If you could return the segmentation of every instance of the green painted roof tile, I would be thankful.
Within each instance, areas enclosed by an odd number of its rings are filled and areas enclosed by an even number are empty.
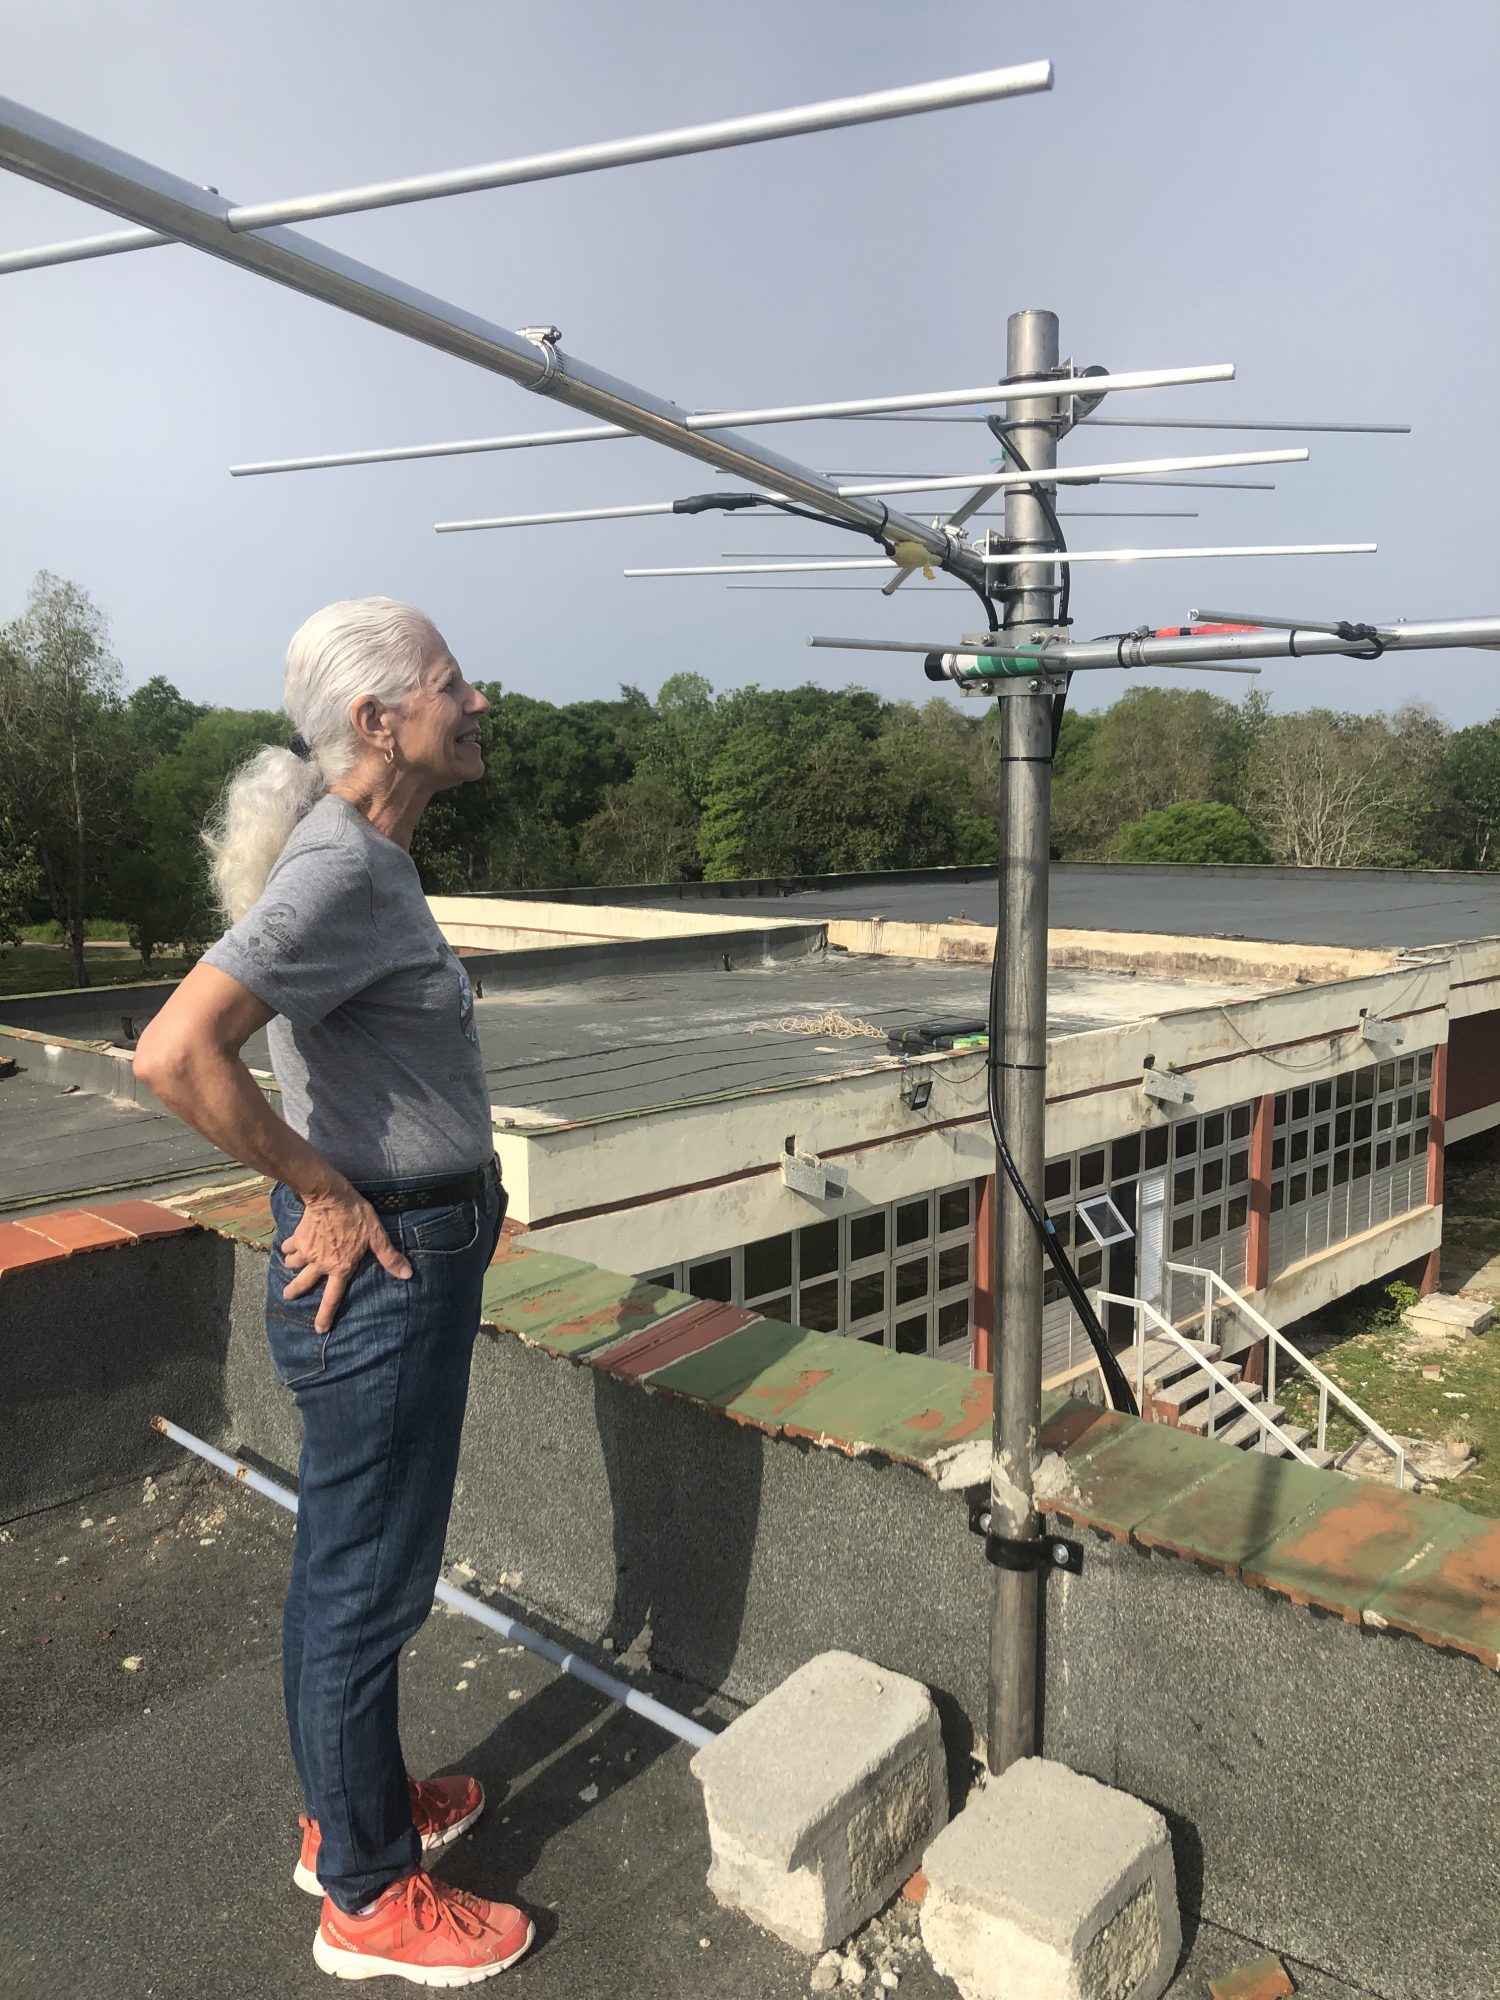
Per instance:
[[[1162,1549],[1239,1574],[1242,1564],[1328,1499],[1329,1474],[1301,1463],[1218,1445],[1219,1469],[1143,1518],[1134,1528],[1135,1539],[1144,1546]]]
[[[1064,1453],[1073,1479],[1072,1493],[1059,1493],[1049,1500],[1049,1510],[1126,1540],[1140,1523],[1164,1505],[1190,1491],[1223,1468],[1225,1446],[1172,1427],[1123,1419],[1118,1426],[1100,1426],[1085,1435],[1078,1446]]]
[[[1385,1486],[1333,1477],[1327,1480],[1328,1494],[1314,1508],[1241,1566],[1244,1581],[1337,1613],[1353,1622],[1402,1573],[1416,1568],[1433,1552],[1449,1549],[1465,1538],[1472,1517],[1448,1504]]]
[[[1468,1653],[1491,1669],[1500,1668],[1500,1522],[1483,1520],[1453,1507],[1455,1535],[1434,1540],[1426,1552],[1407,1562],[1364,1608],[1365,1621],[1406,1630],[1431,1643]]]
[[[551,1351],[581,1358],[692,1303],[686,1296],[631,1277],[586,1267],[581,1272],[564,1274],[555,1281],[498,1303],[493,1323]]]

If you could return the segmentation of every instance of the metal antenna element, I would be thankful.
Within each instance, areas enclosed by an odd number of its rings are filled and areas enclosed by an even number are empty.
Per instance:
[[[1126,549],[1056,553],[1050,559],[1063,564],[1098,562],[1130,563],[1159,560],[1348,555],[1374,554],[1378,546],[1371,542],[1294,545],[1261,545]],[[982,558],[988,567],[1012,567],[1034,559],[1023,554],[1009,553],[991,553]]]
[[[1073,428],[1091,425],[1105,427],[1361,434],[1411,434],[1410,424],[1389,423],[1294,421],[1208,418],[1203,419],[1158,417],[1138,418],[1087,415],[1077,419]],[[894,422],[918,422],[984,424],[986,417],[967,413],[918,415],[890,412],[872,414],[871,420]]]
[[[929,678],[963,680],[967,677],[953,671],[956,664],[990,665],[993,677],[1010,673],[1010,662],[1019,663],[1028,673],[1035,670],[1040,653],[1010,653],[998,641],[994,649],[932,647],[923,642],[855,639],[815,636],[806,642],[812,648],[922,655],[941,664],[938,670],[929,672]],[[1149,664],[1158,669],[1178,667],[1195,672],[1220,672],[1255,675],[1263,671],[1257,666],[1208,664],[1191,661],[1156,660]],[[1073,655],[1077,648],[1058,649],[1055,657],[1065,672],[1115,669],[1136,663],[1115,658],[1076,665]],[[851,589],[870,586],[768,586],[730,585],[730,589]]]
[[[1277,620],[1280,629],[1157,638],[1149,628],[1100,640],[1073,642],[1047,637],[1019,647],[1012,641],[997,641],[994,646],[947,646],[910,641],[815,636],[807,642],[815,648],[918,653],[973,670],[940,673],[960,685],[983,685],[1007,677],[1061,676],[1078,670],[1182,666],[1203,670],[1209,662],[1266,660],[1339,655],[1358,658],[1368,652],[1368,640],[1342,638],[1335,627],[1303,626]],[[1383,652],[1500,647],[1500,617],[1428,621],[1405,621],[1374,625]],[[1219,613],[1204,613],[1204,623],[1242,622]],[[1048,622],[1044,618],[1034,621],[1040,631]]]
[[[1318,556],[1374,554],[1378,546],[1374,542],[1314,545],[1277,545],[1157,549],[1127,549],[1055,553],[1048,559],[1063,565],[1096,562],[1130,563],[1159,560],[1201,558]],[[824,570],[889,569],[890,558],[869,558],[831,558],[815,560],[761,560],[742,565],[728,564],[626,568],[622,573],[626,578],[661,577],[692,577]],[[1036,552],[983,555],[986,566],[1018,568],[1036,564]]]
[[[734,477],[765,485],[870,532],[891,531],[945,557],[957,574],[979,576],[977,556],[953,548],[941,531],[857,498],[846,499],[818,473],[723,429],[711,435],[690,431],[681,408],[556,350],[544,358],[536,343],[290,231],[278,228],[237,234],[227,225],[228,201],[16,103],[0,97],[0,164],[27,178],[160,231],[251,272],[534,390],[545,386],[550,399],[625,427]]]
[[[366,185],[275,202],[229,206],[224,217],[231,231],[248,231],[574,175],[860,125],[1050,90],[1053,80],[1050,62],[1038,62],[833,100],[616,141],[602,142],[464,169]],[[156,247],[175,240],[174,233],[149,227],[0,255],[0,274]]]
[[[1287,433],[1409,435],[1412,428],[1410,424],[1394,423],[1319,422],[1315,421],[1282,422],[1273,420],[1109,417],[1090,415],[1079,420],[1079,425],[1162,429],[1233,431],[1258,431]]]
[[[1119,466],[1084,466],[1048,469],[1048,484],[1097,484],[1119,471],[1138,472],[1192,468],[1302,462],[1310,455],[1305,447],[1283,451],[1135,461]],[[435,523],[436,532],[447,533],[563,524],[678,512],[679,506],[675,500]],[[825,493],[847,499],[959,489],[980,484],[982,492],[1030,484],[1030,474],[993,471],[929,479],[865,482],[825,487]],[[941,528],[927,528],[919,539],[931,549],[934,537],[943,537],[950,548],[954,545]],[[805,497],[788,488],[766,494],[770,500]],[[892,539],[905,535],[896,528],[896,517],[892,516]],[[809,480],[821,477],[808,471]]]
[[[1278,617],[1244,613],[1227,613],[1193,610],[1190,614],[1190,622],[1231,624],[1289,631],[1315,631],[1347,637],[1347,632],[1341,632],[1338,622],[1294,620]],[[1376,628],[1383,638],[1387,636],[1390,628]]]
[[[623,438],[637,434],[627,425],[602,425],[355,451],[249,463],[230,467],[231,475],[238,477],[546,447]],[[934,410],[967,403],[994,403],[999,392],[995,383],[972,388],[733,410],[679,413],[686,429],[702,431],[865,416],[893,411]],[[1190,368],[1134,371],[1090,379],[1090,394],[1204,384],[1234,379],[1233,364],[1214,364]],[[1063,385],[1055,383],[1048,388],[1055,396]]]

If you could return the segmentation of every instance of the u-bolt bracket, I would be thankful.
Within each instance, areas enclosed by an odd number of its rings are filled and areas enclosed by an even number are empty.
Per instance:
[[[1031,1538],[1017,1539],[1000,1536],[991,1532],[991,1508],[986,1496],[971,1503],[969,1515],[969,1531],[984,1539],[986,1560],[996,1567],[1019,1572],[1035,1572],[1043,1575],[1060,1570],[1075,1575],[1082,1574],[1083,1548],[1081,1543],[1050,1532]]]

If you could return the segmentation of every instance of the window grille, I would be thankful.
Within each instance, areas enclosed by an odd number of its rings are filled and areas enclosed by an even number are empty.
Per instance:
[[[1428,1049],[1285,1091],[1275,1099],[1270,1200],[1270,1270],[1272,1275],[1426,1203],[1433,1051]]]
[[[702,1298],[744,1305],[766,1316],[813,1330],[860,1339],[901,1352],[969,1362],[972,1349],[976,1201],[973,1183],[964,1182],[847,1214],[827,1217],[788,1232],[642,1274],[648,1279]]]

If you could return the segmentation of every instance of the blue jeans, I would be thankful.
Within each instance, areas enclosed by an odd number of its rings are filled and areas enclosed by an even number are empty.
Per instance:
[[[303,1424],[296,1537],[283,1632],[284,1688],[292,1751],[308,1812],[320,1825],[319,1877],[327,1894],[345,1911],[356,1911],[420,1862],[398,1729],[397,1675],[401,1651],[429,1615],[438,1579],[454,1486],[484,1274],[497,1242],[507,1199],[492,1168],[479,1199],[382,1215],[388,1234],[413,1267],[410,1280],[397,1280],[371,1255],[358,1267],[328,1334],[314,1331],[320,1287],[289,1303],[281,1296],[292,1275],[273,1245],[268,1276],[266,1332],[278,1380],[295,1395]],[[296,1230],[304,1204],[280,1184],[270,1197],[278,1244]],[[381,1186],[421,1187],[444,1177],[429,1177]]]

